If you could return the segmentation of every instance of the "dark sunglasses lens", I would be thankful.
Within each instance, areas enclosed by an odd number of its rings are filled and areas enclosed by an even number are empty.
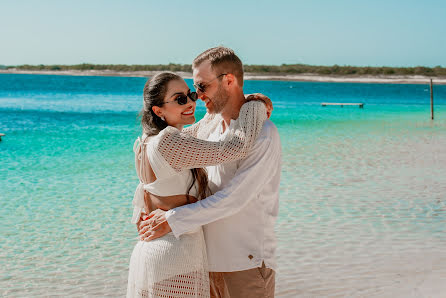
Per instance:
[[[184,105],[186,104],[188,99],[187,100],[187,96],[183,95],[181,95],[176,98],[176,99],[179,105]]]
[[[189,93],[189,97],[190,97],[192,101],[196,101],[198,98],[198,96],[196,92],[191,92]]]

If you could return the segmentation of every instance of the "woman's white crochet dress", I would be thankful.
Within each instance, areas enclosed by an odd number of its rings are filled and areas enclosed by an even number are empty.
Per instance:
[[[168,127],[155,136],[136,140],[134,147],[135,157],[135,164],[140,183],[136,189],[133,201],[134,210],[132,219],[132,223],[138,222],[141,213],[144,209],[144,190],[160,196],[186,194],[192,180],[192,175],[188,169],[208,166],[245,158],[255,141],[266,119],[266,108],[262,102],[248,102],[243,105],[236,123],[222,142],[214,142],[204,141],[213,130],[221,123],[222,119],[220,115],[206,115],[201,121],[181,131],[172,127]],[[133,251],[130,261],[128,282],[127,297],[209,297],[209,279],[207,267],[206,250],[203,234],[202,229],[176,237],[171,233],[149,242],[138,241]],[[147,164],[149,162],[157,178],[156,182],[148,183]],[[190,190],[190,195],[197,197],[197,185]]]

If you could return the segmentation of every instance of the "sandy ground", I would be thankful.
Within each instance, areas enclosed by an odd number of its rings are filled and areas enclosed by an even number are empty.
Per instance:
[[[269,80],[292,81],[325,82],[339,82],[362,83],[384,83],[407,84],[429,84],[430,77],[424,76],[341,76],[324,76],[313,74],[297,74],[293,75],[275,74],[267,74],[245,73],[245,80]],[[0,70],[0,73],[21,74],[37,74],[60,75],[87,76],[112,76],[135,77],[149,77],[159,72],[157,71],[143,71],[121,72],[107,70],[97,71],[99,70],[77,71],[73,70],[67,71],[41,71],[25,70],[10,69],[6,70]],[[446,77],[433,77],[433,84],[446,84]],[[192,78],[192,73],[186,72],[176,72],[184,78]]]

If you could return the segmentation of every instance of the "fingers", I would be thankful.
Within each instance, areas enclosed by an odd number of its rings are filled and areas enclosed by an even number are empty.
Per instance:
[[[160,220],[160,219],[155,217],[142,222],[139,227],[139,234],[142,234],[149,230],[154,230],[158,229],[159,226],[165,222],[165,220]]]
[[[162,223],[158,225],[158,228],[148,231],[142,235],[140,239],[143,241],[150,241],[161,237],[165,235],[170,232],[170,227],[164,223]]]
[[[141,225],[144,221],[148,219],[148,217],[146,213],[142,213],[140,217],[138,222],[136,224],[137,231],[139,232],[141,228]]]
[[[270,118],[273,110],[273,105],[271,99],[265,95],[261,93],[254,93],[245,96],[246,100],[246,102],[253,101],[261,101],[265,104],[267,112],[267,115],[268,119]]]
[[[166,212],[158,209],[149,214],[147,219],[141,222],[139,226],[139,230],[140,240],[145,241],[149,241],[161,237],[165,235],[171,231],[170,227],[167,222],[164,215]]]
[[[151,218],[157,215],[162,215],[166,212],[165,211],[158,209],[155,210],[151,212],[150,213],[148,216],[148,218]]]
[[[251,94],[246,97],[246,101],[250,101],[255,100],[255,96]]]
[[[146,233],[146,232],[151,230],[151,226],[147,226],[139,230],[139,235],[142,235]]]
[[[143,227],[147,225],[154,224],[159,221],[159,217],[156,213],[152,214],[153,212],[145,219],[145,220],[141,222],[140,226]]]
[[[148,232],[147,230],[144,234],[140,235],[140,240],[145,241],[146,237],[147,238],[155,232],[150,230]]]
[[[250,94],[246,96],[246,100],[248,101],[255,100],[259,98],[260,93],[252,93],[254,94]]]
[[[256,100],[263,101],[267,107],[268,109],[269,107],[272,111],[273,108],[271,99],[265,95],[260,93],[255,93],[247,96],[246,99],[248,101]]]
[[[144,239],[155,233],[161,228],[160,225],[162,224],[160,224],[156,227],[148,226],[141,230],[140,235],[141,240],[146,240]]]
[[[144,223],[140,225],[139,234],[142,234],[149,230],[152,230],[154,225],[155,225],[155,222],[151,220],[146,220],[148,221],[142,222]]]
[[[142,221],[139,226],[139,228],[140,230],[146,226],[151,224],[151,221],[149,220],[144,220],[146,221]]]
[[[155,239],[159,238],[165,235],[165,234],[158,233],[154,233],[152,234],[143,240],[143,241],[148,242]]]
[[[147,231],[150,230],[154,231],[159,229],[165,222],[166,221],[157,222],[154,220],[148,220],[146,224],[141,228],[139,233],[142,234],[143,234]]]
[[[165,222],[162,222],[160,223],[155,226],[153,226],[152,230],[156,231],[157,230],[161,228],[163,228],[163,227],[165,224]]]

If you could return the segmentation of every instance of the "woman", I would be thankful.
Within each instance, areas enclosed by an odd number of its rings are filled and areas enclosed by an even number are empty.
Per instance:
[[[183,126],[196,122],[194,114],[197,97],[196,92],[191,92],[183,79],[174,73],[161,73],[149,80],[144,87],[144,99],[142,117],[143,136],[136,141],[134,146],[136,170],[140,181],[133,200],[134,210],[132,222],[137,224],[143,211],[147,213],[158,208],[166,210],[202,199],[209,195],[207,176],[203,167],[244,158],[255,141],[267,117],[265,105],[260,102],[247,102],[242,107],[235,128],[229,130],[226,139],[220,142],[211,142],[202,140],[221,123],[222,119],[219,114],[207,115],[196,124],[184,129]],[[195,231],[177,238],[171,233],[149,242],[139,241],[134,248],[130,262],[127,297],[209,297],[209,286],[205,246],[202,229]],[[144,197],[144,190],[156,195]],[[161,198],[157,197],[173,196],[169,198]]]

